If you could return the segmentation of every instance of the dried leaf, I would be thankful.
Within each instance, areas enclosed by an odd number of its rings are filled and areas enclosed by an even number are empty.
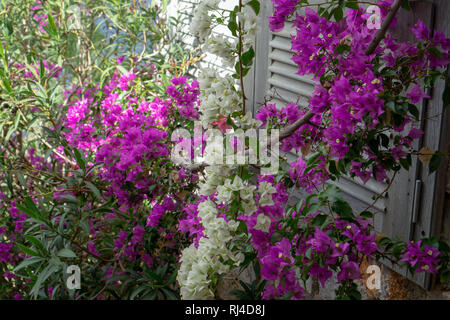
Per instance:
[[[171,170],[170,176],[172,180],[176,182],[177,181],[179,180],[179,176],[178,171],[174,170],[172,172]]]
[[[432,157],[432,156],[435,152],[431,148],[427,147],[424,147],[420,149],[419,154],[419,160],[423,163],[421,164],[427,165],[430,161]]]
[[[180,191],[177,195],[180,199],[184,200],[186,196],[188,193],[188,191],[187,190],[184,190]]]
[[[387,235],[383,233],[379,232],[381,233],[376,233],[375,242],[377,243],[382,239],[387,237]]]

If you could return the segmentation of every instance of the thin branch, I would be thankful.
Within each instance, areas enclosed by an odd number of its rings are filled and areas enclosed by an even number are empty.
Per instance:
[[[398,172],[399,171],[395,171],[394,174],[390,180],[389,184],[386,187],[383,191],[379,194],[378,195],[370,205],[363,210],[363,211],[367,211],[368,210],[375,205],[378,200],[389,190],[392,185],[393,182]]]
[[[279,141],[280,141],[288,137],[294,133],[299,127],[305,124],[315,115],[312,111],[308,111],[304,116],[296,121],[296,122],[282,130],[282,131],[279,136]]]
[[[240,82],[242,93],[242,104],[243,102],[242,109],[242,113],[245,114],[246,108],[246,99],[244,86],[243,65],[242,61],[243,41],[243,30],[241,22],[241,18],[240,17],[238,25],[239,31],[239,41],[238,50],[239,68],[239,72]],[[241,12],[243,4],[242,5],[242,0],[239,0],[239,12]]]

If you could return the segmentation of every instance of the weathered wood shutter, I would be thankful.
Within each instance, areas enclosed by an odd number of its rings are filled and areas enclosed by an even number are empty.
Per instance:
[[[416,240],[434,235],[438,232],[443,210],[445,166],[432,175],[428,175],[428,167],[423,167],[416,157],[411,168],[398,174],[388,192],[371,207],[378,212],[375,217],[375,229],[389,237],[404,240]],[[308,99],[312,93],[314,83],[310,76],[296,76],[297,67],[291,60],[292,54],[290,36],[294,31],[291,23],[287,23],[282,31],[277,33],[270,32],[266,17],[271,15],[273,8],[270,1],[264,1],[262,8],[261,31],[256,40],[256,61],[254,99],[255,112],[267,99],[281,107],[292,101],[306,107]],[[421,141],[417,142],[415,148],[419,149],[424,146],[443,151],[445,146],[447,111],[442,115],[443,109],[441,97],[445,85],[441,80],[437,85],[430,100],[419,107],[423,118],[421,125],[425,133]],[[446,30],[448,38],[449,21],[445,19],[450,3],[443,0],[435,0],[434,4],[424,1],[411,2],[412,12],[401,10],[398,16],[398,24],[394,32],[403,40],[411,35],[410,28],[419,18],[431,28]],[[387,185],[371,179],[366,185],[361,180],[343,176],[337,184],[341,189],[345,198],[355,210],[361,210],[372,204],[374,198],[385,190]],[[406,269],[393,266],[386,262],[392,268],[428,290],[431,284],[429,275],[422,274],[412,277],[406,273]],[[293,161],[298,156],[292,153],[286,156]],[[436,19],[434,19],[434,6],[438,7]],[[303,194],[299,192],[295,197],[301,198]]]
[[[446,165],[442,165],[438,171],[429,176],[428,165],[423,165],[416,156],[409,172],[402,172],[389,192],[388,203],[388,211],[384,218],[381,231],[391,236],[396,236],[403,240],[412,240],[416,241],[424,237],[430,237],[440,233],[444,205],[445,191],[445,179]],[[427,93],[432,97],[418,106],[421,116],[419,126],[425,133],[421,140],[415,143],[415,148],[420,149],[426,146],[434,150],[446,151],[446,146],[448,110],[444,109],[442,95],[445,84],[441,79],[432,91]],[[433,1],[416,1],[410,2],[412,11],[399,11],[397,26],[393,29],[393,33],[402,40],[415,41],[410,29],[420,18],[430,29],[443,30],[449,38],[449,23],[448,18],[450,3],[445,0],[435,0]],[[408,277],[427,290],[432,286],[431,277],[427,274],[422,273],[413,277]],[[405,275],[407,270],[394,267],[395,270]]]

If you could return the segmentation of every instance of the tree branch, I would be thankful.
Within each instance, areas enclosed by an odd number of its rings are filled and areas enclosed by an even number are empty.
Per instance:
[[[299,127],[305,124],[316,114],[312,113],[314,112],[308,111],[304,116],[291,125],[283,129],[279,136],[279,141],[280,141],[288,137],[294,133]]]

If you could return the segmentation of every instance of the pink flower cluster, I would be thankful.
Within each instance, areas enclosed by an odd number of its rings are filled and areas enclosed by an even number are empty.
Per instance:
[[[296,14],[294,22],[296,33],[292,38],[293,61],[298,67],[298,75],[312,74],[316,80],[320,80],[311,96],[308,107],[315,115],[292,135],[282,141],[280,149],[285,152],[293,150],[298,151],[307,144],[322,144],[329,148],[328,157],[351,162],[350,172],[359,177],[365,182],[372,176],[379,181],[387,181],[386,171],[390,169],[387,163],[394,163],[406,158],[413,142],[423,133],[413,127],[407,135],[402,132],[412,119],[407,110],[394,115],[393,121],[390,114],[400,112],[395,109],[387,114],[386,90],[393,90],[387,88],[383,75],[374,67],[375,56],[381,56],[384,60],[387,68],[392,68],[391,74],[399,73],[396,69],[400,60],[408,62],[409,71],[413,77],[426,74],[429,67],[445,67],[449,62],[448,50],[450,46],[450,40],[446,38],[442,32],[436,32],[432,37],[430,32],[420,20],[412,30],[421,44],[397,43],[388,32],[383,44],[378,46],[374,53],[368,56],[365,51],[377,31],[366,27],[367,15],[361,10],[347,9],[343,20],[336,22],[330,21],[306,6],[304,15]],[[280,110],[273,104],[265,105],[256,116],[264,125],[269,124],[281,127],[292,123],[303,116],[305,112],[292,103]],[[274,14],[269,19],[272,32],[282,29],[286,17],[292,14],[299,1],[274,0]],[[397,137],[385,152],[368,144],[368,139],[376,134],[377,130],[381,132],[388,127],[393,128],[397,133]],[[402,108],[409,108],[407,100],[412,104],[418,103],[425,98],[430,98],[421,89],[416,81],[402,101]],[[291,176],[296,182],[307,179],[300,176],[305,166],[301,159],[291,164]],[[388,7],[393,3],[389,1],[380,1],[382,19],[387,13]],[[326,180],[325,174],[318,181]],[[321,167],[325,167],[325,158]]]
[[[424,244],[423,245],[421,240],[416,242],[410,241],[409,242],[407,247],[407,251],[403,254],[401,261],[408,262],[414,270],[415,273],[423,272],[432,273],[437,273],[437,267],[439,264],[439,250]]]
[[[177,109],[181,116],[187,119],[197,119],[199,116],[198,110],[199,104],[199,99],[200,91],[198,82],[195,80],[190,84],[187,83],[187,78],[184,76],[180,76],[172,79],[172,85],[167,86],[167,92],[172,98],[177,105]]]

